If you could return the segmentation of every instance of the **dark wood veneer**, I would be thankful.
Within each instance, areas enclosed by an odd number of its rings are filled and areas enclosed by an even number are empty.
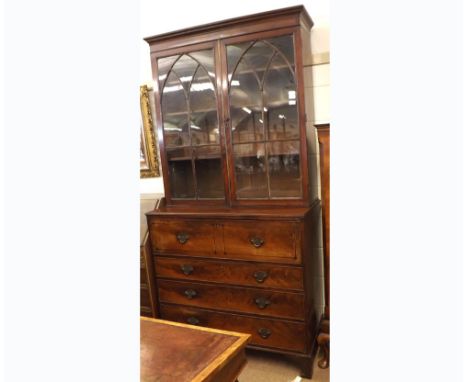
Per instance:
[[[323,213],[322,217],[323,227],[324,269],[325,267],[325,312],[324,319],[322,323],[322,329],[317,341],[319,345],[322,349],[323,357],[318,364],[320,368],[327,368],[329,364],[330,338],[329,326],[330,314],[330,124],[316,125],[318,134],[318,139],[320,147],[320,163],[322,203],[323,203]]]
[[[199,321],[198,325],[233,331],[248,333],[252,335],[250,344],[267,348],[285,349],[291,351],[306,353],[304,338],[306,334],[306,328],[304,323],[276,319],[276,320],[234,314],[191,307],[165,304],[161,304],[161,309],[162,315],[168,319],[179,322],[187,323],[190,318],[194,318]],[[259,332],[262,328],[269,330],[271,333],[267,338],[265,333],[263,338]]]
[[[147,217],[160,304],[160,318],[198,325],[250,333],[252,347],[296,356],[301,362],[304,376],[310,379],[319,319],[313,276],[315,269],[318,241],[316,236],[321,205],[319,200],[311,200],[309,173],[308,162],[303,65],[311,60],[310,41],[310,29],[313,23],[302,5],[181,30],[147,38],[150,45],[155,89],[156,119],[166,197]],[[280,100],[281,106],[273,105],[272,110],[288,105],[296,105],[298,137],[293,150],[275,152],[272,157],[283,171],[292,169],[293,177],[274,175],[281,195],[289,195],[295,198],[275,198],[269,183],[269,158],[258,171],[266,171],[268,199],[245,199],[236,189],[236,172],[239,167],[249,176],[248,182],[238,181],[250,191],[255,189],[256,173],[252,159],[266,154],[245,154],[240,162],[234,163],[227,55],[227,45],[266,39],[287,35],[292,36],[287,44],[294,57],[294,85],[282,85],[282,91],[295,88],[294,103],[290,103],[289,92]],[[214,79],[218,120],[222,172],[225,195],[224,200],[203,200],[175,199],[171,185],[169,168],[176,168],[173,162],[169,164],[162,126],[161,93],[157,59],[209,48],[214,50]],[[283,136],[275,134],[270,140],[267,133],[263,139],[269,142],[277,139],[286,141],[285,124],[283,122]],[[188,158],[185,148],[177,163]],[[296,188],[284,187],[291,178]],[[287,167],[287,161],[295,163],[292,167]]]
[[[155,263],[156,275],[160,278],[177,279],[191,281],[197,281],[226,284],[251,286],[261,288],[283,289],[301,291],[303,290],[303,275],[301,267],[287,266],[283,266],[274,264],[258,263],[251,263],[235,261],[228,261],[197,259],[180,257],[173,257],[155,256]]]
[[[304,320],[304,296],[302,293],[282,292],[260,289],[250,288],[243,286],[219,286],[214,287],[208,284],[194,283],[183,281],[162,280],[160,279],[158,283],[159,291],[159,298],[161,303],[170,303],[204,308],[208,308],[216,306],[221,311],[245,313],[249,313],[261,316],[266,316],[296,320]]]

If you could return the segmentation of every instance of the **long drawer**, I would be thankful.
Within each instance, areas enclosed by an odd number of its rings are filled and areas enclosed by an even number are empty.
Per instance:
[[[250,344],[263,347],[305,353],[308,351],[307,346],[307,337],[305,324],[285,321],[251,317],[240,315],[209,311],[202,309],[161,304],[161,318],[168,320],[220,329],[246,333],[251,334],[251,339]]]
[[[303,290],[303,269],[299,267],[286,266],[276,265],[268,263],[251,263],[204,260],[180,257],[174,258],[156,256],[155,259],[155,268],[157,277],[183,279],[190,281],[203,281],[216,282],[226,284],[234,284],[267,288],[277,288],[295,290],[299,291]]]
[[[301,293],[285,292],[280,292],[243,287],[225,286],[214,286],[212,285],[175,281],[164,280],[158,279],[159,295],[159,300],[163,302],[230,311],[237,312],[250,313],[265,316],[304,320],[304,295]]]

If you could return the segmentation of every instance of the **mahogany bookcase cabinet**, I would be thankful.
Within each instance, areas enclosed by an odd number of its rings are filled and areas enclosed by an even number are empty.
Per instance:
[[[157,289],[159,317],[163,319],[252,334],[249,347],[296,356],[301,360],[303,375],[310,378],[320,315],[317,284],[312,276],[319,252],[320,201],[317,197],[314,156],[309,154],[306,126],[306,100],[304,81],[304,65],[311,62],[310,32],[313,22],[302,5],[223,21],[146,38],[150,46],[157,128],[165,190],[165,197],[157,208],[147,214]]]

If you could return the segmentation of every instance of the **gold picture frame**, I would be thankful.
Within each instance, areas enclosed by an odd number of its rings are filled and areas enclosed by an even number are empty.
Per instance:
[[[145,84],[140,87],[140,104],[141,110],[140,133],[140,178],[160,177],[158,154],[155,136],[153,126],[152,110],[151,110],[149,90]]]

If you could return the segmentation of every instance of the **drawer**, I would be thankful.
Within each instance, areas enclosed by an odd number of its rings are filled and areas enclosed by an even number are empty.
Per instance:
[[[291,351],[305,353],[308,351],[307,346],[307,335],[304,323],[288,322],[289,321],[257,318],[240,315],[209,311],[201,309],[186,307],[174,306],[163,304],[161,306],[161,318],[168,320],[204,326],[212,328],[228,330],[251,334],[250,344],[257,346]]]
[[[215,252],[215,224],[203,221],[191,220],[159,219],[150,221],[149,226],[149,231],[153,250],[160,251],[182,253],[200,252],[209,254]]]
[[[157,256],[155,259],[155,268],[157,277],[180,279],[184,279],[192,281],[206,281],[227,284],[235,284],[267,288],[275,288],[296,290],[303,291],[303,269],[299,267],[286,266],[276,265],[268,263],[251,263],[202,260],[190,258],[170,258]]]
[[[143,306],[151,306],[151,302],[150,295],[147,285],[143,284],[140,284],[140,305]]]
[[[223,224],[224,248],[224,255],[229,258],[240,258],[261,261],[274,261],[299,263],[301,250],[300,239],[300,223],[296,222],[278,221],[261,221],[242,220],[240,221],[225,221]]]
[[[241,287],[200,284],[185,282],[164,280],[158,279],[159,295],[160,302],[165,302],[192,306],[255,314],[265,316],[279,317],[300,320],[304,320],[304,295],[300,293],[286,292],[276,292],[268,290]]]

